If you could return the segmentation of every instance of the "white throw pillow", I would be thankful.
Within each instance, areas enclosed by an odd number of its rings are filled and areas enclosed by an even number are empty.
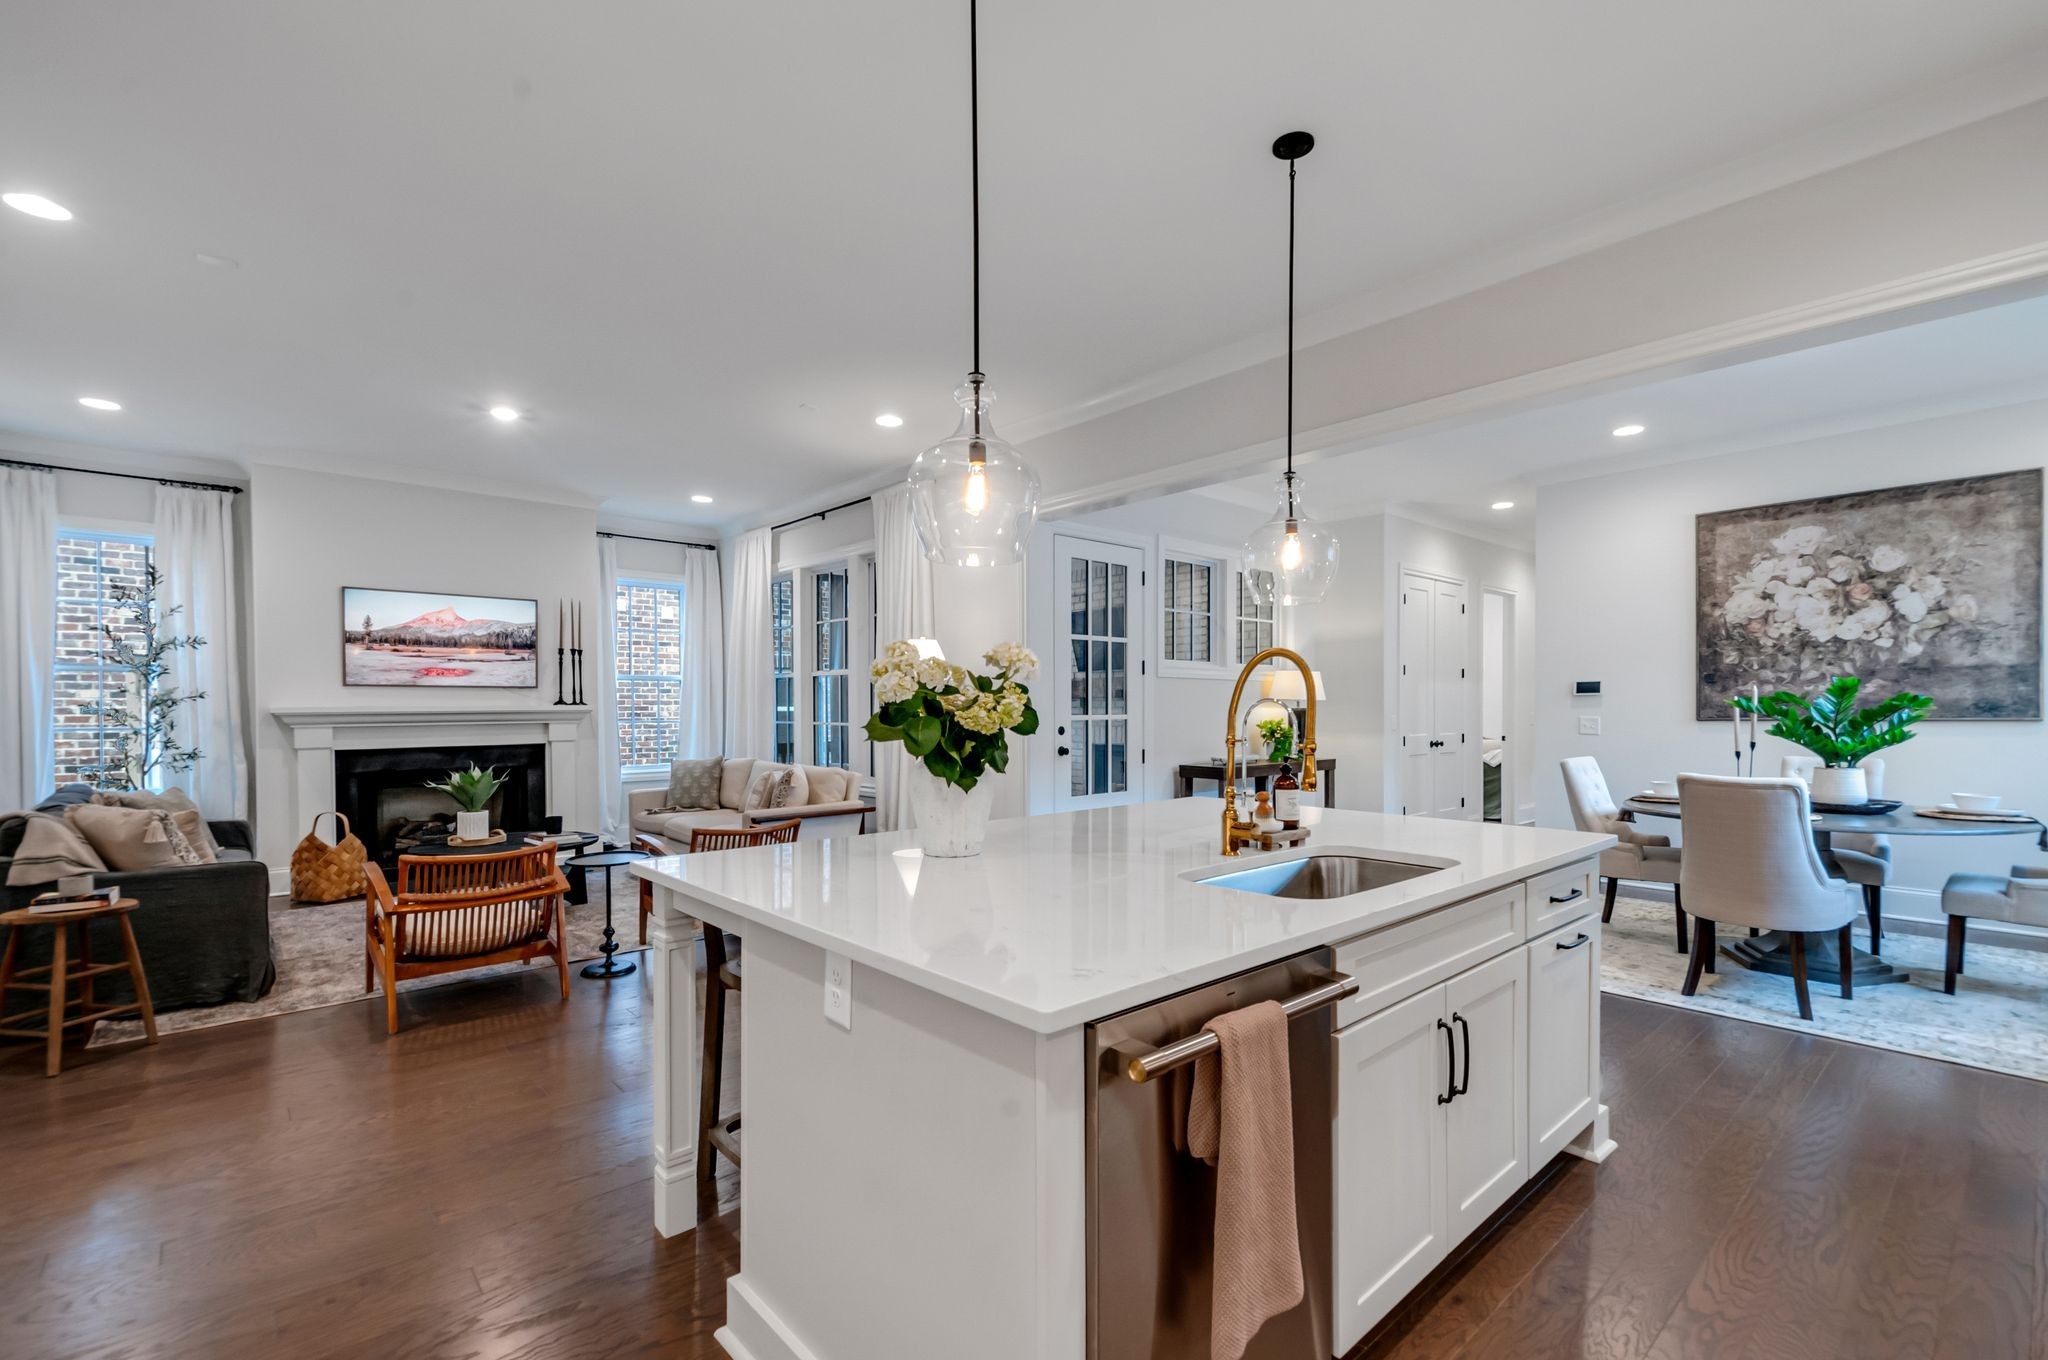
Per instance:
[[[765,762],[757,762],[755,775],[746,795],[745,809],[750,812],[779,808],[804,806],[808,796],[808,780],[801,767],[775,765]]]
[[[761,763],[754,758],[727,758],[724,762],[720,785],[719,806],[733,810],[744,810],[747,806],[747,796],[751,787],[754,769]]]

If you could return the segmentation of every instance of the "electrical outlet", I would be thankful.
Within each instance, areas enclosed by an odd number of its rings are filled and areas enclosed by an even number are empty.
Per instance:
[[[1583,736],[1597,736],[1601,734],[1602,724],[1601,718],[1596,715],[1582,715],[1579,719],[1579,734]]]
[[[850,1031],[851,1025],[851,961],[842,955],[828,952],[825,956],[823,996],[823,1010],[827,1019]]]

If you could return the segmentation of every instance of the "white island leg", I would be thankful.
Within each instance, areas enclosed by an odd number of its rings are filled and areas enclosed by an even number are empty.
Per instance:
[[[696,1166],[698,1151],[697,1107],[699,1063],[696,1008],[694,920],[679,910],[675,892],[657,885],[650,925],[648,958],[652,987],[653,1052],[652,1057],[654,1212],[656,1230],[665,1237],[689,1231],[697,1225]]]

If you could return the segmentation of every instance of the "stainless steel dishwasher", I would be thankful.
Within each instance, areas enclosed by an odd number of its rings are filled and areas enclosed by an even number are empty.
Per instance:
[[[1334,972],[1332,951],[1320,948],[1087,1026],[1092,1078],[1086,1101],[1088,1353],[1092,1360],[1207,1360],[1210,1353],[1211,1274],[1216,1172],[1176,1146],[1176,1123],[1184,1112],[1186,1080],[1174,1077],[1217,1043],[1201,1026],[1221,1013],[1268,999],[1288,1009],[1297,1220],[1305,1288],[1302,1303],[1267,1322],[1245,1353],[1246,1360],[1329,1360],[1331,1353],[1331,1158],[1332,1006],[1358,984]]]

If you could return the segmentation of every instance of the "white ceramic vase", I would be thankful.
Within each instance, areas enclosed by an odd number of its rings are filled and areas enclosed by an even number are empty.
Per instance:
[[[489,814],[488,810],[474,812],[462,811],[456,812],[455,838],[467,841],[481,841],[490,835]]]
[[[916,820],[920,848],[926,856],[950,858],[975,856],[981,852],[992,805],[996,777],[986,774],[967,792],[931,773],[919,763],[909,772],[911,799]]]
[[[1817,767],[1811,773],[1810,792],[1812,802],[1841,805],[1861,805],[1869,801],[1866,772],[1859,767]]]

